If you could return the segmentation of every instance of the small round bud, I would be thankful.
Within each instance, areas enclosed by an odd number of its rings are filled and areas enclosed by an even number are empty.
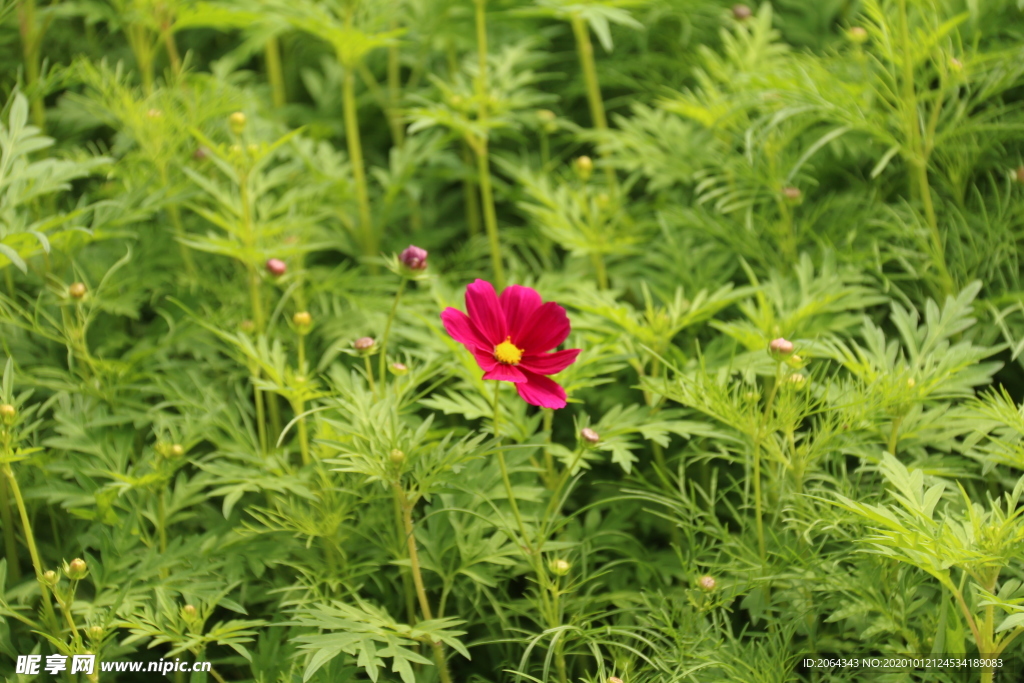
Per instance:
[[[802,193],[800,189],[792,186],[788,186],[782,189],[783,196],[787,203],[794,205],[799,204],[802,200]]]
[[[1015,178],[1018,183],[1024,184],[1024,165],[1021,165],[1016,169],[1015,174]]]
[[[772,355],[787,356],[793,353],[795,347],[793,343],[781,337],[771,341],[769,345],[769,350]]]
[[[787,381],[791,384],[797,387],[800,387],[804,385],[806,381],[806,379],[803,374],[798,373],[794,373],[788,377]]]
[[[50,586],[56,586],[58,582],[58,576],[56,572],[52,570],[49,570],[43,573],[42,578],[45,583]]]
[[[847,30],[846,34],[848,39],[853,43],[860,45],[866,43],[869,38],[867,31],[863,27],[855,26]]]
[[[248,333],[252,333],[255,329],[255,325],[253,321],[249,319],[245,319],[240,324],[240,329],[244,332]]]
[[[916,385],[916,380],[912,377],[907,379],[906,383],[908,388],[914,388]]]
[[[580,430],[580,434],[581,438],[585,441],[592,444],[598,443],[600,440],[600,436],[594,429],[587,427]]]
[[[256,156],[260,151],[260,146],[254,143],[250,143],[246,148],[248,152],[251,156]]]
[[[622,679],[618,677],[614,676],[610,676],[612,677],[609,677],[607,683],[623,683]]]
[[[80,282],[76,282],[69,286],[68,291],[69,296],[77,300],[81,300],[86,295],[87,291],[86,285]]]
[[[705,575],[698,579],[698,584],[701,589],[708,592],[712,591],[716,588],[717,584],[715,578],[709,575]]]
[[[184,448],[179,444],[175,443],[170,446],[169,452],[171,456],[176,457],[181,457],[184,453]]]
[[[87,564],[84,560],[77,558],[72,560],[68,567],[68,577],[73,580],[79,580],[85,577],[88,570]]]
[[[197,161],[201,161],[207,159],[210,154],[209,150],[204,146],[199,146],[194,150],[193,155],[193,159]]]
[[[408,371],[408,367],[404,364],[400,362],[394,362],[390,367],[392,372],[396,375],[405,375]]]
[[[237,144],[232,144],[229,148],[229,152],[232,156],[238,158],[242,153],[243,149],[241,145]]]
[[[547,123],[552,122],[556,119],[556,115],[553,111],[546,109],[542,109],[537,111],[537,115],[540,121]]]
[[[311,314],[305,311],[295,312],[292,318],[293,324],[300,328],[308,328],[312,322]]]
[[[752,16],[752,10],[747,6],[743,4],[735,4],[731,9],[734,19],[740,21],[744,21],[748,19]]]
[[[549,564],[550,571],[557,576],[565,576],[570,571],[571,567],[570,563],[566,560],[562,559],[554,559]]]
[[[104,633],[103,627],[95,625],[88,628],[87,633],[90,638],[94,640],[99,640],[103,637]]]
[[[190,620],[197,615],[197,611],[195,607],[191,604],[187,604],[182,607],[181,612],[183,617]]]
[[[246,115],[242,112],[234,112],[229,117],[229,125],[233,133],[239,135],[244,131],[247,120]]]
[[[411,245],[402,251],[399,258],[402,264],[409,269],[415,271],[421,271],[427,268],[427,264],[428,252],[420,247]]]
[[[265,264],[266,269],[273,277],[279,277],[285,274],[287,270],[287,266],[285,262],[279,259],[271,258]]]
[[[588,156],[584,155],[576,158],[574,162],[574,167],[578,176],[585,181],[591,177],[593,170],[593,160]]]
[[[948,61],[949,66],[950,70],[954,73],[962,73],[964,69],[963,63],[958,59],[954,57],[950,57]]]
[[[595,203],[599,209],[607,209],[610,204],[610,198],[608,194],[604,192],[600,192],[595,198]]]
[[[147,111],[147,117],[151,119],[158,119],[162,117],[163,113],[160,109],[152,108]]]
[[[16,408],[10,404],[2,404],[0,407],[0,419],[7,423],[12,422],[16,415]]]
[[[357,351],[364,354],[372,351],[376,343],[374,339],[370,337],[363,337],[355,340],[352,344],[353,348]]]
[[[461,95],[455,94],[450,98],[450,102],[451,106],[457,109],[461,109],[465,103],[465,99]]]
[[[404,462],[406,457],[404,452],[398,449],[392,449],[389,455],[389,459],[392,464],[396,465],[400,465]]]

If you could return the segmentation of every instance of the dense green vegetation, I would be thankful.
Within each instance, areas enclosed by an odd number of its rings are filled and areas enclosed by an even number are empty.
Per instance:
[[[1010,681],[1024,673],[1024,408],[1024,287],[1019,252],[1024,235],[1024,2],[1016,0],[780,0],[752,8],[713,0],[0,0],[0,363],[6,362],[0,394],[0,676],[13,683],[53,677],[16,670],[26,655],[97,655],[99,661],[208,660],[211,672],[169,673],[174,683],[319,681],[628,683],[816,681]],[[1004,666],[809,669],[811,654],[991,656]],[[64,681],[143,681],[158,675],[96,671],[57,674]]]

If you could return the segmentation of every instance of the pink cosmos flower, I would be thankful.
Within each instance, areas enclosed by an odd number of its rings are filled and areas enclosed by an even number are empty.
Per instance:
[[[546,376],[556,374],[573,363],[581,350],[575,348],[547,353],[564,342],[570,332],[570,324],[565,309],[553,302],[542,303],[540,295],[532,288],[516,285],[508,286],[498,298],[491,283],[479,279],[468,285],[465,298],[468,315],[450,307],[442,312],[441,317],[447,332],[457,341],[465,345],[485,372],[483,379],[514,382],[521,399],[532,405],[555,409],[566,406],[566,394],[561,386]]]

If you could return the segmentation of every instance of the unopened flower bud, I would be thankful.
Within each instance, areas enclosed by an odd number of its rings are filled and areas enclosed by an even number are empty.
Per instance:
[[[208,149],[204,146],[198,146],[194,151],[192,156],[194,160],[199,161],[205,160],[210,154]]]
[[[857,26],[853,26],[847,32],[847,37],[852,43],[860,45],[866,43],[869,38],[867,31],[863,27]]]
[[[255,330],[255,323],[251,320],[247,319],[240,322],[240,328],[243,332],[250,333]]]
[[[94,640],[98,640],[102,638],[104,634],[104,630],[102,626],[95,625],[88,628],[87,632],[89,637]]]
[[[270,258],[265,265],[266,269],[273,277],[279,277],[285,274],[287,270],[287,266],[285,262],[276,258]]]
[[[170,447],[169,451],[171,456],[176,457],[181,457],[184,453],[184,448],[179,444],[175,443]]]
[[[954,73],[960,73],[964,70],[963,64],[961,61],[954,57],[950,57],[948,62],[950,70]]]
[[[42,578],[45,583],[50,586],[56,586],[58,581],[58,576],[56,572],[52,570],[49,570],[43,573]]]
[[[68,567],[68,578],[74,580],[80,580],[86,576],[88,569],[86,562],[79,558],[72,560]]]
[[[396,362],[390,365],[392,373],[399,375],[405,375],[408,371],[408,367],[404,364],[400,362]]]
[[[716,588],[717,584],[715,578],[709,575],[705,575],[698,579],[698,584],[701,589],[708,592],[712,591]]]
[[[376,343],[374,339],[370,337],[363,337],[355,340],[352,344],[353,348],[357,351],[364,354],[372,350]]]
[[[598,443],[600,440],[600,434],[591,428],[587,427],[580,430],[580,434],[581,438],[585,441],[592,444]]]
[[[769,345],[769,350],[772,355],[787,356],[793,353],[795,347],[793,343],[781,337],[771,341]]]
[[[553,111],[546,109],[542,109],[537,111],[537,115],[540,120],[545,123],[552,122],[556,119],[556,115]]]
[[[73,299],[80,300],[86,295],[87,289],[85,283],[77,282],[69,286],[68,293]]]
[[[1021,165],[1016,169],[1015,174],[1016,181],[1019,183],[1024,184],[1024,165]]]
[[[247,122],[246,115],[242,112],[234,112],[229,117],[229,125],[233,133],[240,135],[244,130]]]
[[[292,321],[295,326],[301,329],[309,328],[312,322],[312,318],[309,312],[303,311],[295,313],[292,317]]]
[[[800,189],[792,186],[786,186],[782,191],[784,197],[787,203],[795,205],[800,203],[802,200],[802,193]]]
[[[16,410],[14,406],[10,404],[2,404],[0,407],[0,419],[9,424],[13,421],[16,415]]]
[[[456,94],[450,98],[450,103],[453,107],[457,109],[461,109],[465,102],[464,98],[460,95]]]
[[[914,378],[913,379],[912,377],[907,379],[906,383],[908,387],[909,388],[913,388],[916,386],[916,382]]]
[[[623,683],[622,679],[618,677],[614,676],[609,677],[609,678],[607,683]]]
[[[565,576],[570,571],[571,567],[570,563],[566,560],[562,559],[554,559],[549,564],[550,571],[557,576]]]
[[[752,10],[747,6],[743,4],[735,4],[731,9],[734,19],[740,21],[744,21],[748,19],[752,16]]]
[[[392,449],[389,455],[389,459],[391,463],[396,465],[400,465],[404,462],[406,457],[404,452],[398,449]]]
[[[147,113],[147,117],[151,119],[157,119],[162,117],[163,113],[160,109],[154,108],[150,108]]]
[[[593,160],[588,156],[584,155],[576,158],[574,162],[574,168],[579,177],[585,181],[591,177],[593,170]]]
[[[247,152],[252,156],[256,156],[260,151],[260,146],[254,143],[250,143],[247,147]]]
[[[195,607],[191,604],[187,604],[182,607],[181,611],[182,615],[185,619],[189,620],[193,619],[197,615],[197,611]]]
[[[399,258],[402,264],[409,269],[415,271],[421,271],[427,268],[427,264],[428,252],[420,247],[411,245],[402,251]]]
[[[806,379],[803,374],[798,373],[794,373],[788,377],[788,381],[793,385],[798,387],[803,386],[806,381]]]

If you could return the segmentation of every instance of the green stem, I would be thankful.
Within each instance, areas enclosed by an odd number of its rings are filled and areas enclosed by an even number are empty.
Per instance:
[[[386,385],[386,358],[387,346],[392,325],[397,312],[402,295],[408,279],[404,277],[402,277],[391,307],[380,343],[379,376],[379,381],[383,389]]]
[[[182,222],[179,208],[177,203],[170,203],[167,208],[172,224],[174,231],[175,238],[178,243],[181,256],[183,262],[190,280],[195,280],[197,275],[195,264],[190,250],[184,242],[186,236]],[[162,184],[166,188],[170,186],[170,182],[166,164],[161,162],[158,166]]]
[[[468,176],[463,180],[463,189],[465,201],[465,210],[468,229],[470,235],[474,236],[480,233],[481,221],[479,199],[473,180]],[[470,166],[473,153],[468,144],[463,141],[462,148],[462,155],[463,161],[468,170]]]
[[[369,355],[365,355],[364,360],[365,368],[368,380],[369,387],[374,398],[376,398],[377,394],[372,367]]]
[[[355,95],[355,65],[345,64],[345,73],[343,81],[343,106],[347,145],[352,168],[359,214],[364,256],[372,259],[378,252],[377,239],[372,222],[359,128]],[[371,263],[371,272],[377,273],[377,266]]]
[[[394,146],[399,147],[404,144],[404,130],[400,118],[401,80],[400,82],[400,49],[397,43],[392,43],[388,49],[387,75],[388,107],[390,111],[388,118]],[[390,27],[393,32],[399,28],[399,18],[401,14],[401,0],[393,0]]]
[[[397,530],[398,550],[397,555],[399,559],[403,559],[408,553],[403,551],[406,547],[407,542],[402,503],[404,497],[400,485],[396,482],[392,489],[392,496]],[[416,595],[410,571],[402,566],[400,573],[402,578],[405,597],[408,623],[414,626],[417,620],[415,610]]]
[[[400,501],[405,535],[410,562],[410,569],[416,593],[424,619],[428,621],[433,620],[433,614],[429,604],[422,576],[415,537],[412,516],[413,505],[407,498],[403,489],[396,484],[394,486]],[[444,652],[444,648],[442,642],[431,642],[441,683],[452,683]]]
[[[595,274],[599,290],[606,290],[609,286],[606,268],[602,255],[596,251],[592,251],[590,255],[595,272]]]
[[[162,554],[167,552],[166,515],[165,492],[162,488],[158,494],[157,507],[157,526],[159,541],[159,547]]]
[[[51,603],[49,588],[43,578],[44,573],[26,507],[16,478],[10,464],[4,463],[3,468],[4,474],[7,480],[22,522],[26,543],[40,588],[45,620],[50,627],[52,635],[60,637],[60,628]],[[5,444],[5,454],[10,454],[10,446]]]
[[[286,93],[281,54],[280,43],[277,36],[270,36],[265,45],[265,58],[268,80],[271,87],[272,101],[276,108],[282,108],[286,103]]]
[[[300,449],[303,465],[309,465],[311,461],[307,426],[305,417],[301,417],[298,422],[298,433]],[[293,407],[293,411],[299,416],[304,411],[304,401],[296,401]]]
[[[487,129],[489,89],[488,70],[488,45],[486,21],[486,0],[475,0],[475,18],[478,49],[478,74],[476,86],[478,105],[478,123],[483,133],[481,138],[473,140],[472,144],[477,157],[477,164],[485,226],[489,239],[493,272],[496,287],[499,291],[505,288],[505,279],[500,246],[489,164]]]
[[[584,77],[588,100],[594,126],[599,132],[607,132],[608,126],[603,101],[598,80],[593,47],[586,22],[579,14],[573,14],[571,22],[577,45],[579,58]],[[608,180],[609,187],[613,188],[617,185],[614,171],[611,167],[606,165],[605,169]]]
[[[26,88],[29,92],[33,123],[41,132],[45,132],[45,110],[43,100],[37,91],[40,75],[40,51],[42,32],[36,19],[36,7],[35,0],[20,0],[17,4],[17,10],[25,70]]]
[[[8,573],[10,577],[12,585],[17,583],[21,577],[21,571],[18,556],[17,540],[13,524],[13,517],[10,505],[10,495],[7,480],[4,476],[0,481],[0,521],[3,525],[5,549],[5,556],[7,560]]]
[[[897,415],[893,420],[887,446],[888,452],[893,455],[896,455],[896,449],[898,441],[898,434],[900,426],[904,416],[902,415]]]

